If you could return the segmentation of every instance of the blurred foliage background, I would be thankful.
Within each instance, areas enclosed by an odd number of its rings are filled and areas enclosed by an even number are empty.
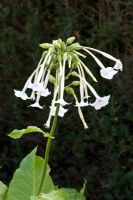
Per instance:
[[[115,76],[112,82],[99,77],[99,69],[88,55],[87,64],[99,79],[99,84],[95,84],[94,86],[101,96],[111,94],[111,100],[109,105],[98,112],[91,108],[84,108],[85,118],[89,125],[89,129],[85,131],[81,123],[75,108],[71,108],[64,118],[60,120],[56,135],[56,139],[53,144],[50,164],[52,169],[51,173],[56,184],[66,187],[72,187],[81,188],[85,177],[88,182],[86,191],[87,199],[92,200],[132,200],[133,182],[133,174],[132,170],[133,158],[133,152],[131,148],[132,141],[132,134],[131,127],[133,120],[132,104],[133,88],[133,1],[131,0],[32,0],[0,0],[0,99],[0,179],[8,184],[12,176],[14,171],[19,164],[23,157],[27,154],[37,145],[39,146],[38,154],[42,155],[45,148],[46,140],[39,135],[34,134],[26,137],[18,141],[14,141],[7,137],[7,134],[15,128],[20,129],[24,128],[29,125],[35,125],[42,128],[48,113],[47,108],[42,111],[34,109],[28,107],[29,103],[21,101],[14,96],[13,89],[21,89],[26,80],[36,65],[43,50],[38,47],[38,43],[49,42],[60,37],[64,39],[71,36],[76,36],[78,42],[97,48],[109,53],[122,60],[124,67],[124,71]]]

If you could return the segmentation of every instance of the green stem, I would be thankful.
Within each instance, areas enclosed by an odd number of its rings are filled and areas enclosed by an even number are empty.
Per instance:
[[[49,159],[49,155],[51,146],[52,138],[54,135],[56,127],[58,116],[58,115],[60,104],[58,104],[56,110],[52,126],[49,137],[48,137],[45,153],[45,158],[44,163],[42,176],[38,192],[38,194],[41,192],[45,178],[47,170],[47,167]]]

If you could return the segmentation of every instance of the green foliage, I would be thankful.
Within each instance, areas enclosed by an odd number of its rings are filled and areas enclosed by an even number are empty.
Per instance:
[[[19,130],[16,129],[9,134],[7,135],[10,137],[14,139],[16,139],[20,138],[24,135],[28,134],[29,133],[37,132],[42,133],[44,137],[49,137],[49,133],[44,132],[44,131],[39,128],[35,126],[29,126],[25,129]]]
[[[49,200],[47,199],[52,200],[58,200],[56,199],[61,200],[68,200],[69,198],[69,197],[68,193],[64,191],[61,189],[57,190],[56,190],[49,192],[51,193],[45,194],[42,193],[38,199],[39,200]]]
[[[7,198],[6,197],[7,191],[7,187],[4,183],[0,181],[0,200],[6,200]]]
[[[37,147],[32,152],[23,159],[20,165],[20,166],[15,172],[12,179],[8,189],[8,194],[7,191],[7,187],[1,182],[0,183],[0,200],[18,200],[19,197],[19,200],[48,200],[46,199],[53,200],[85,200],[84,193],[84,191],[79,193],[76,189],[64,189],[66,188],[58,189],[58,188],[54,186],[53,182],[49,174],[50,170],[49,166],[47,167],[47,171],[46,175],[42,189],[41,194],[38,195],[38,191],[42,174],[42,172],[44,161],[45,160],[38,156],[36,156]],[[6,192],[7,196],[6,198]]]
[[[51,193],[45,194],[42,193],[38,199],[39,200],[49,200],[47,199],[52,200],[58,200],[56,199],[61,200],[85,200],[85,199],[84,195],[77,192],[76,189],[67,189],[64,188],[56,190],[49,192]]]
[[[39,187],[42,174],[43,165],[44,161],[41,157],[37,156],[36,155],[36,150],[38,149],[34,149],[29,155],[24,158],[20,165],[19,169],[16,170],[9,186],[8,192],[7,196],[8,200],[18,200],[18,196],[19,198],[19,200],[29,200],[31,196],[36,196],[38,192]],[[47,193],[54,189],[54,186],[51,178],[49,174],[50,170],[50,169],[48,166],[47,172],[43,186],[43,192],[45,192]]]

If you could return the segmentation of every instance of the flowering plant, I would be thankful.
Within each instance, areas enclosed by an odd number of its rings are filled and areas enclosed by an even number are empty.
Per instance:
[[[73,103],[71,102],[66,102],[64,99],[64,92],[66,92],[74,97],[75,101],[75,105],[78,109],[79,115],[83,123],[85,128],[87,128],[81,109],[81,107],[88,106],[93,106],[97,110],[107,105],[110,99],[110,95],[104,97],[100,97],[95,90],[86,79],[86,74],[90,76],[93,80],[93,81],[97,82],[96,78],[82,60],[81,58],[86,58],[86,56],[78,51],[82,50],[92,56],[100,68],[100,73],[103,78],[111,80],[115,74],[117,74],[120,69],[122,72],[122,65],[121,61],[106,53],[93,48],[81,46],[79,43],[73,43],[76,37],[72,37],[67,39],[66,43],[60,39],[54,40],[52,44],[46,43],[40,44],[41,47],[45,49],[37,67],[27,80],[22,90],[23,91],[14,90],[16,96],[21,98],[24,100],[28,99],[35,100],[35,102],[29,106],[33,107],[37,107],[43,110],[43,106],[40,105],[39,101],[41,97],[46,97],[51,94],[48,88],[49,81],[54,85],[53,99],[50,107],[50,111],[48,119],[45,125],[48,129],[50,126],[51,118],[55,115],[56,105],[60,104],[58,115],[62,118],[67,111],[69,110],[63,107]],[[116,64],[112,67],[106,67],[102,63],[92,52],[96,52],[111,60],[113,60]],[[73,88],[75,86],[79,86],[80,92],[80,100],[78,100],[77,96]],[[89,90],[93,94],[96,99],[94,103],[89,102]],[[32,90],[30,97],[26,93],[27,88]],[[77,79],[71,82],[71,76],[73,76]],[[69,84],[66,83],[69,81]]]
[[[59,189],[55,187],[49,174],[50,170],[48,165],[51,143],[54,138],[54,134],[56,127],[58,116],[63,117],[67,111],[69,113],[69,106],[73,103],[75,108],[77,108],[79,115],[85,129],[89,128],[88,127],[82,111],[82,107],[87,106],[91,106],[98,110],[105,106],[109,103],[110,95],[100,97],[92,86],[88,81],[88,74],[93,81],[97,82],[97,79],[83,61],[86,57],[85,53],[89,54],[100,68],[100,73],[103,78],[111,80],[120,69],[122,72],[122,64],[120,60],[102,51],[89,47],[83,46],[78,43],[74,43],[75,37],[71,37],[65,42],[60,39],[54,40],[52,44],[48,43],[39,44],[44,50],[44,51],[36,68],[32,73],[26,82],[22,90],[14,90],[16,96],[24,100],[30,99],[35,102],[30,105],[30,107],[34,107],[45,110],[44,105],[40,105],[40,98],[50,95],[52,96],[49,115],[45,125],[46,129],[51,127],[50,133],[46,132],[39,128],[34,126],[30,126],[25,129],[12,131],[9,136],[15,139],[19,138],[23,135],[32,132],[40,132],[43,136],[48,138],[45,153],[45,159],[36,156],[36,149],[33,150],[22,162],[19,169],[15,172],[6,196],[5,190],[7,192],[6,186],[3,186],[3,199],[12,200],[43,200],[47,199],[56,200],[54,199],[67,200],[71,199],[75,200],[78,199],[82,200],[85,199],[84,193],[86,182],[80,192],[80,193],[73,189],[64,189],[66,188]],[[96,57],[95,52],[115,62],[114,67],[105,67],[100,60]],[[73,102],[66,101],[65,94],[73,96]],[[95,98],[94,102],[89,101],[91,93]],[[50,91],[49,86],[51,83],[53,86],[53,91]],[[77,93],[76,87],[79,87],[79,96]]]

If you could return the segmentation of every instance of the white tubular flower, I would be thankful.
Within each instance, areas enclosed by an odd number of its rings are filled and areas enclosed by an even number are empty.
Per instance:
[[[57,95],[59,87],[58,85],[56,89],[56,85],[55,87],[53,97],[52,104],[50,108],[50,111],[49,116],[47,122],[43,125],[47,128],[50,128],[51,118],[52,120],[52,114],[54,111],[55,106],[55,102]],[[56,76],[57,78],[57,73]]]
[[[29,85],[31,85],[31,81],[37,70],[38,69],[34,70],[34,71],[30,76],[26,82],[22,90],[23,91],[15,90],[14,89],[15,95],[15,96],[21,98],[23,100],[25,100],[30,99],[25,92],[26,92],[27,88],[29,88]]]
[[[39,92],[43,90],[43,82],[39,82],[41,83],[30,83],[28,87],[29,88],[33,90],[34,91]]]
[[[89,103],[87,102],[82,101],[80,102],[76,102],[75,106],[78,107],[84,107],[89,105]]]
[[[39,108],[39,109],[43,109],[43,107],[39,104],[40,103],[36,101],[35,103],[30,105],[30,107]]]
[[[40,96],[46,97],[51,94],[51,93],[48,88],[46,88],[48,83],[49,73],[50,75],[50,70],[49,70],[45,78],[44,84],[43,82],[42,85],[40,88],[40,90],[38,90],[38,94],[40,94]]]
[[[86,48],[83,48],[83,50],[90,54],[94,59],[96,62],[100,67],[101,68],[100,73],[102,77],[110,80],[110,78],[111,80],[116,73],[117,75],[118,70],[121,70],[122,72],[122,64],[120,60],[115,58],[112,56],[106,53],[96,49],[88,47],[84,47]],[[94,54],[89,51],[90,50],[97,52],[111,60],[115,61],[117,63],[113,66],[115,67],[109,67],[105,68],[105,67],[102,63]]]
[[[15,90],[14,89],[15,95],[16,97],[20,97],[22,100],[26,100],[29,99],[29,98],[25,92],[26,91],[21,90],[23,91]]]
[[[60,79],[60,84],[59,82],[60,86],[60,94],[59,99],[55,101],[55,103],[59,103],[60,105],[64,106],[70,103],[67,103],[64,99],[64,93],[65,79],[65,67],[67,54],[63,56],[63,66],[60,60],[60,75],[59,73]]]
[[[64,114],[69,110],[64,108],[60,105],[59,109],[58,116],[63,117],[64,117]],[[56,108],[56,106],[54,106],[52,110],[52,116],[55,116]],[[51,107],[50,106],[50,108],[51,108]]]
[[[94,103],[90,104],[87,104],[92,106],[95,107],[96,110],[98,110],[103,107],[107,105],[109,102],[110,95],[104,97],[100,97],[96,92],[92,86],[83,78],[81,76],[77,75],[80,79],[84,81],[92,93],[96,98],[96,101]]]
[[[80,63],[88,74],[89,74],[94,81],[97,82],[97,80],[90,70],[89,70],[85,64],[80,60]]]
[[[57,106],[59,105],[58,116],[63,117],[68,110],[64,106],[71,104],[64,101],[66,93],[74,98],[75,104],[74,106],[78,109],[79,116],[83,124],[84,128],[88,128],[87,123],[86,123],[82,112],[81,107],[91,106],[98,110],[105,106],[109,103],[110,95],[102,97],[99,96],[95,90],[90,84],[87,79],[89,76],[93,81],[97,82],[96,78],[91,71],[85,64],[82,60],[87,57],[79,50],[83,50],[85,54],[86,52],[93,58],[96,63],[100,68],[100,73],[102,77],[111,80],[115,74],[117,74],[119,70],[122,71],[122,65],[121,61],[106,53],[102,51],[89,47],[85,47],[74,41],[76,37],[71,37],[65,42],[60,39],[52,41],[52,44],[46,43],[40,44],[44,51],[38,64],[36,68],[29,77],[26,82],[22,90],[14,90],[15,96],[16,96],[24,100],[31,99],[29,100],[34,100],[34,103],[29,106],[32,107],[43,109],[44,106],[41,106],[39,102],[42,97],[46,97],[51,94],[52,88],[49,90],[49,84],[52,84],[54,89],[51,101],[49,105],[50,111],[46,122],[44,127],[50,128],[52,118],[55,116]],[[115,62],[114,67],[105,67],[99,59],[92,53],[96,53],[95,52],[100,54],[109,59]],[[91,103],[88,102],[89,95],[89,91],[93,94],[95,98],[95,102]],[[79,101],[75,93],[75,87],[79,86]],[[80,80],[70,80],[71,76],[78,78]],[[26,93],[28,89],[28,96]]]
[[[40,94],[37,94],[37,98],[36,102],[30,105],[30,107],[35,107],[36,108],[43,109],[43,108],[39,103],[40,98]]]
[[[45,74],[43,73],[45,69],[46,71],[46,68],[44,69],[46,63],[51,53],[50,49],[46,56],[40,68],[40,72],[39,70],[36,82],[39,83],[41,79],[41,77]]]
[[[104,78],[111,80],[112,79],[114,75],[118,73],[119,72],[115,70],[111,67],[106,67],[108,68],[101,69],[100,72],[101,76]]]
[[[41,95],[39,96],[46,97],[51,94],[51,93],[48,88],[44,89],[41,91],[36,93],[39,94]]]
[[[123,69],[123,67],[121,61],[118,59],[116,62],[115,67],[114,65],[113,69],[122,71]]]
[[[99,53],[105,57],[113,61],[117,62],[119,60],[117,59],[111,55],[109,54],[94,48],[89,47],[85,47],[85,48]]]
[[[80,97],[81,101],[80,102],[76,101],[76,105],[75,106],[81,107],[88,106],[89,105],[87,101],[86,103],[84,100],[85,99],[84,92],[86,89],[85,84],[82,79],[80,78]],[[81,72],[79,67],[77,67],[78,69],[78,73],[79,71],[80,76],[81,77]]]
[[[100,97],[96,98],[96,101],[95,102],[90,104],[92,106],[97,110],[102,109],[100,108],[104,107],[109,103],[110,95],[102,97]]]
[[[89,128],[88,127],[87,123],[86,123],[81,109],[79,105],[78,99],[76,95],[74,95],[74,97],[76,101],[78,109],[79,116],[83,124],[85,129]]]
[[[84,99],[88,100],[89,96],[88,93],[87,84],[86,86],[85,82],[83,82],[85,94]],[[84,71],[82,67],[81,62],[79,65],[81,72],[81,76],[86,80]]]

